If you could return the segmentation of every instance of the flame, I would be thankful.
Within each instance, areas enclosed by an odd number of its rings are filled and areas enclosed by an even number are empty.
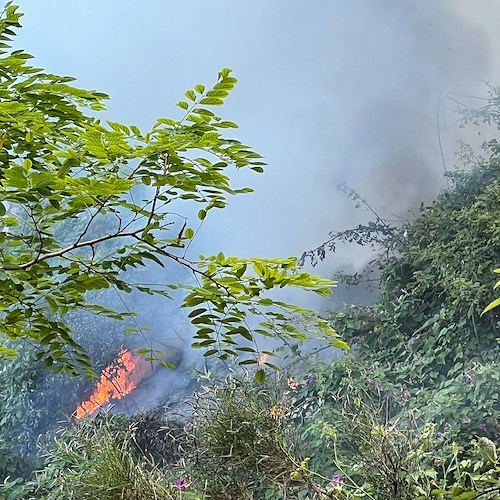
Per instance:
[[[153,369],[152,365],[147,363],[139,356],[124,348],[119,351],[117,358],[101,372],[100,378],[95,389],[89,398],[85,401],[79,404],[76,410],[76,418],[80,419],[89,414],[102,407],[103,405],[122,398],[133,391],[142,380],[151,373]]]
[[[268,354],[263,354],[260,358],[258,362],[259,365],[263,365],[267,360],[269,356]]]

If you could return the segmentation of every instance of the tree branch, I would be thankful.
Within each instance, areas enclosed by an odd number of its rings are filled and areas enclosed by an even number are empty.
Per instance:
[[[7,271],[23,270],[28,268],[39,262],[53,258],[62,256],[67,253],[77,249],[95,245],[96,244],[116,238],[129,237],[137,237],[138,233],[142,232],[144,228],[129,232],[121,232],[105,235],[95,239],[82,242],[77,242],[67,247],[48,253],[42,254],[31,260],[23,264],[16,266],[10,265],[4,266],[0,266],[0,269]]]

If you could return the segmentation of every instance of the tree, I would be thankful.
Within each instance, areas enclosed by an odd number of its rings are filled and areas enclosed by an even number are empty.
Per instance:
[[[92,301],[92,292],[111,288],[127,293],[133,290],[168,297],[170,289],[185,288],[184,306],[192,309],[189,316],[196,329],[192,346],[206,349],[205,355],[225,359],[249,353],[252,359],[240,359],[240,364],[255,363],[261,354],[255,341],[258,335],[298,340],[316,332],[338,347],[347,348],[327,322],[311,311],[268,297],[268,290],[292,285],[324,296],[330,293],[333,282],[301,272],[296,258],[270,259],[225,257],[224,253],[192,260],[188,254],[189,243],[195,236],[194,222],[178,214],[184,205],[199,204],[198,223],[214,210],[224,208],[227,196],[252,191],[232,188],[228,174],[229,167],[248,168],[262,173],[264,164],[260,155],[241,142],[226,137],[223,132],[238,126],[221,118],[211,109],[222,104],[237,82],[229,69],[223,69],[211,89],[198,83],[176,104],[183,112],[181,119],[159,118],[149,133],[111,120],[104,123],[85,111],[101,112],[106,94],[72,87],[73,78],[54,75],[27,64],[32,56],[10,46],[21,16],[16,5],[7,3],[0,20],[0,282],[0,331],[4,336],[35,344],[48,369],[92,376],[91,359],[73,337],[64,315],[80,309],[122,320],[126,314]],[[127,271],[151,264],[158,266],[178,265],[190,272],[196,284],[169,283],[158,287],[136,284],[127,279]],[[0,348],[2,356],[15,356],[15,350],[5,345]],[[258,327],[250,327],[246,320],[251,315],[258,317]]]

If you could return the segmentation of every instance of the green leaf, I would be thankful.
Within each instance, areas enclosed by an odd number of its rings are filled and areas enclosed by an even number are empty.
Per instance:
[[[201,84],[198,84],[194,86],[194,90],[200,94],[203,94],[205,91],[205,86]]]
[[[274,303],[272,299],[266,298],[261,298],[258,303],[262,306],[272,306]]]
[[[209,357],[214,355],[218,353],[218,350],[216,349],[211,349],[209,350],[208,350],[203,353],[203,357]],[[227,356],[226,357],[227,359]]]
[[[199,308],[190,312],[188,315],[189,318],[192,318],[205,313],[207,309],[205,308]]]
[[[339,349],[348,350],[350,349],[349,344],[339,339],[334,339],[329,341],[331,346]]]
[[[194,91],[190,90],[189,90],[185,92],[185,96],[190,100],[192,101],[196,101],[196,95]]]
[[[247,359],[239,362],[238,364],[243,366],[246,365],[257,364],[257,361],[254,359]]]
[[[175,369],[176,367],[174,363],[169,362],[161,360],[157,360],[158,364],[163,367],[169,369]]]
[[[3,346],[0,345],[0,358],[11,359],[17,358],[18,354],[19,354],[17,350]]]
[[[470,492],[465,492],[459,495],[454,497],[455,500],[469,500],[474,499],[478,497],[478,493],[475,491],[468,491]]]
[[[203,222],[209,210],[226,207],[228,196],[244,193],[250,189],[234,189],[227,173],[227,166],[262,168],[261,156],[246,145],[225,135],[225,128],[237,128],[237,123],[224,120],[204,106],[220,106],[237,82],[228,68],[221,70],[215,85],[207,91],[204,85],[197,84],[176,105],[186,112],[181,121],[159,117],[150,131],[142,134],[138,127],[104,119],[96,112],[103,110],[104,94],[71,86],[72,78],[56,76],[26,65],[31,56],[18,49],[9,54],[11,28],[18,24],[14,10],[8,9],[0,20],[0,51],[3,86],[0,90],[0,149],[4,154],[1,184],[0,225],[1,264],[0,332],[14,340],[21,338],[40,350],[37,358],[49,368],[74,376],[91,374],[90,360],[76,340],[84,334],[84,327],[76,322],[74,333],[65,321],[86,313],[121,321],[135,315],[134,311],[115,310],[94,302],[108,303],[107,289],[129,293],[142,293],[169,298],[168,289],[182,288],[187,292],[182,307],[190,307],[189,317],[195,327],[192,347],[207,349],[203,356],[215,356],[223,360],[255,352],[253,334],[245,325],[251,315],[264,316],[263,334],[273,337],[298,335],[285,324],[293,315],[309,313],[259,296],[263,288],[295,286],[321,294],[328,284],[319,281],[280,259],[240,259],[219,254],[196,262],[180,251],[195,235],[195,229],[187,227],[180,233],[173,228],[174,219],[185,220],[193,201],[202,203],[197,218]],[[150,285],[136,281],[137,270],[151,263],[163,267],[167,261],[196,278],[196,286],[180,285],[159,279]],[[151,360],[159,357],[156,351],[140,347],[135,352]],[[327,331],[320,321],[312,320],[302,330]],[[261,280],[245,274],[253,266],[259,271]],[[259,312],[258,307],[274,307],[272,311]],[[143,330],[129,325],[125,330]]]
[[[261,369],[258,369],[255,373],[255,379],[256,383],[261,384],[262,384],[265,382],[266,378],[266,374],[265,370]]]
[[[487,312],[492,310],[500,305],[500,298],[493,300],[482,312],[481,315],[485,314]]]
[[[252,335],[248,329],[242,326],[239,326],[239,327],[230,331],[230,335],[238,334],[240,335],[247,340],[252,341],[254,340]]]
[[[254,354],[256,353],[256,350],[254,348],[248,347],[237,347],[236,350],[240,352],[246,352]]]
[[[224,104],[224,102],[222,99],[215,97],[205,97],[200,100],[200,104],[206,105],[210,105],[219,106]]]

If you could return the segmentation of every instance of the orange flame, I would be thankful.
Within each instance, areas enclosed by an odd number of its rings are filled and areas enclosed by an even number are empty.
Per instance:
[[[96,387],[89,399],[79,404],[76,410],[76,418],[80,419],[92,413],[105,404],[122,398],[134,390],[140,382],[144,378],[152,372],[152,365],[145,362],[142,358],[126,349],[122,347],[116,359],[101,372],[101,375]]]

